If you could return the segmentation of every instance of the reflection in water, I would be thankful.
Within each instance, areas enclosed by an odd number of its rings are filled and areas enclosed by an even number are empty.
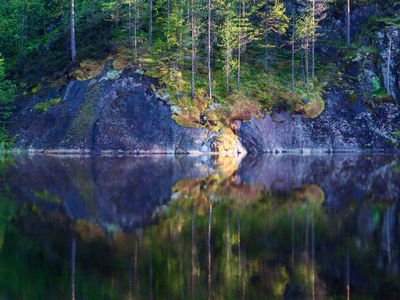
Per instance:
[[[399,260],[400,224],[400,161],[398,157],[386,155],[366,156],[344,155],[270,155],[239,158],[202,156],[196,157],[54,157],[40,156],[7,158],[0,166],[0,266],[0,297],[15,299],[61,298],[84,299],[247,299],[271,297],[305,299],[365,297],[395,299],[400,292]]]

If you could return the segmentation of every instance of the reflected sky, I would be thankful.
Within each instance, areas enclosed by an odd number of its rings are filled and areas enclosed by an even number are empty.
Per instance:
[[[244,157],[216,156],[81,157],[73,156],[21,156],[3,158],[1,165],[0,256],[1,298],[20,299],[52,298],[103,299],[254,299],[270,297],[287,299],[370,298],[397,299],[400,292],[399,260],[400,212],[398,202],[400,190],[400,158],[392,155],[249,155]]]

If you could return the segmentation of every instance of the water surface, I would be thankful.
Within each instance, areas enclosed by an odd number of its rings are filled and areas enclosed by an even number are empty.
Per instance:
[[[0,225],[0,297],[7,299],[152,299],[251,299],[270,298],[299,299],[366,298],[397,299],[400,295],[399,257],[400,221],[400,157],[391,155],[325,155],[261,155],[232,158],[228,156],[166,156],[126,157],[28,156],[4,157],[0,165],[1,184]]]

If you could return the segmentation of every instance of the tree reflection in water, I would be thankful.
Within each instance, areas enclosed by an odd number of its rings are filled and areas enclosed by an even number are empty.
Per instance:
[[[400,207],[397,200],[400,194],[399,159],[395,156],[289,156],[246,157],[242,161],[229,157],[163,159],[145,158],[141,159],[95,158],[35,158],[17,157],[1,165],[0,237],[2,241],[0,255],[0,295],[4,298],[67,298],[70,292],[72,299],[166,299],[241,299],[271,297],[303,298],[362,297],[395,299],[400,292],[399,267]],[[148,189],[165,177],[169,185],[160,184],[153,190],[142,191],[130,178],[122,178],[121,174],[134,177],[137,172],[157,178],[139,179],[142,187]],[[158,165],[160,172],[145,172]]]

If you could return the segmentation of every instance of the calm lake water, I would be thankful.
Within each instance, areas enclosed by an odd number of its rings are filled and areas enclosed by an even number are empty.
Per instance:
[[[216,156],[81,157],[71,156],[25,156],[3,157],[0,164],[0,299],[164,299],[334,299],[398,299],[400,295],[400,157],[391,155],[325,155],[262,155],[239,158]]]

